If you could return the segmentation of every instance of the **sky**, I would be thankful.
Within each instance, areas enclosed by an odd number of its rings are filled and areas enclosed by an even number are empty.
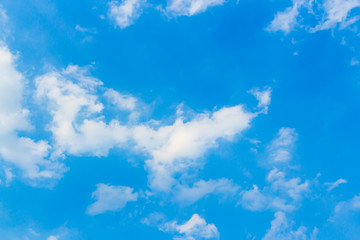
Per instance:
[[[234,240],[302,240],[341,239],[358,240],[360,236],[360,153],[359,149],[360,123],[360,0],[354,0],[256,0],[172,0],[162,1],[140,0],[32,0],[0,0],[0,235],[3,240],[97,240],[110,239],[133,240],[196,240],[211,239]]]

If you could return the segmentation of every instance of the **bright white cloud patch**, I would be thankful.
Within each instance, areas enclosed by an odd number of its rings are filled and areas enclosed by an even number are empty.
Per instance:
[[[217,180],[211,180],[207,181],[201,180],[195,183],[194,183],[192,187],[181,185],[174,191],[176,191],[175,196],[175,200],[183,204],[188,205],[192,204],[204,197],[210,194],[215,194],[225,196],[223,197],[233,196],[239,191],[239,187],[231,181],[227,179],[219,179]]]
[[[185,240],[208,239],[219,239],[219,232],[214,224],[209,224],[202,218],[198,214],[194,214],[185,224],[179,225],[176,221],[168,222],[160,226],[160,230],[167,232],[177,232],[179,235],[174,236],[173,240]]]
[[[110,18],[115,21],[116,25],[120,27],[122,29],[127,27],[133,24],[140,16],[142,12],[142,8],[143,8],[146,2],[145,0],[122,0],[121,2],[117,1],[111,1],[110,4],[110,8],[108,14],[109,18]]]
[[[65,170],[62,165],[55,161],[51,161],[46,159],[49,153],[50,147],[46,141],[35,141],[29,138],[19,136],[17,131],[28,131],[34,129],[28,119],[29,111],[22,106],[24,83],[24,76],[15,69],[15,57],[3,43],[0,47],[0,135],[0,158],[4,161],[6,165],[15,166],[20,169],[22,177],[34,180],[39,179],[59,178]]]
[[[212,7],[217,5],[221,5],[226,1],[224,0],[171,0],[167,3],[169,4],[166,6],[166,13],[171,16],[191,16],[205,11],[210,7]]]
[[[87,208],[87,214],[91,215],[95,215],[110,211],[117,211],[125,207],[128,202],[137,201],[138,197],[138,193],[134,193],[132,188],[124,186],[113,186],[100,183],[101,184],[97,184],[97,188],[95,192],[92,193],[92,196],[96,201]]]
[[[174,174],[186,172],[189,168],[200,165],[198,159],[201,158],[208,149],[216,147],[219,139],[230,140],[238,134],[250,126],[249,124],[251,120],[255,115],[251,113],[246,112],[241,105],[233,107],[225,107],[211,114],[207,113],[199,114],[189,121],[185,122],[182,118],[178,118],[173,125],[166,126],[162,126],[157,129],[155,129],[145,125],[139,126],[134,129],[134,137],[139,147],[150,154],[152,158],[146,161],[150,174],[149,179],[150,185],[154,190],[163,191],[169,191],[175,183]]]
[[[50,112],[53,118],[50,129],[55,139],[55,147],[58,154],[68,153],[74,155],[82,155],[107,156],[109,150],[114,147],[123,144],[128,141],[129,135],[128,128],[120,124],[118,120],[113,120],[107,123],[102,116],[103,105],[98,101],[96,93],[96,88],[103,83],[98,80],[88,76],[86,71],[76,66],[70,66],[62,72],[52,72],[36,78],[37,92],[37,96],[45,101],[50,108]]]

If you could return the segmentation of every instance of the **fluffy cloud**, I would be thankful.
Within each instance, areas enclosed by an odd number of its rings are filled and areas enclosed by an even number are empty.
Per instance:
[[[192,167],[200,165],[198,159],[201,158],[208,149],[216,147],[219,139],[230,140],[238,134],[250,126],[249,123],[255,114],[249,113],[244,110],[243,106],[240,105],[232,107],[225,107],[212,113],[197,114],[192,120],[185,122],[180,116],[173,125],[163,126],[155,129],[145,125],[139,126],[134,129],[134,137],[139,147],[150,154],[152,158],[146,161],[150,174],[149,179],[151,188],[160,191],[169,191],[176,181],[172,176],[177,173],[182,173]]]
[[[141,14],[142,13],[142,9],[144,6],[146,2],[145,0],[122,0],[121,2],[117,1],[111,1],[110,4],[110,8],[108,14],[109,18],[114,20],[117,26],[118,26],[122,29],[132,25]]]
[[[74,66],[70,66],[61,72],[52,72],[36,78],[37,97],[45,102],[52,117],[52,121],[49,125],[49,129],[52,133],[54,138],[54,156],[69,154],[79,156],[89,155],[101,157],[107,155],[110,149],[128,146],[137,150],[151,158],[145,162],[149,173],[149,182],[152,189],[160,191],[170,191],[177,181],[172,177],[176,174],[181,174],[193,167],[201,166],[201,159],[209,149],[217,147],[219,140],[230,140],[250,126],[250,122],[257,114],[245,111],[243,106],[225,107],[211,113],[203,113],[195,114],[192,119],[185,121],[183,116],[178,116],[174,124],[154,126],[149,122],[138,125],[130,124],[123,125],[117,120],[106,121],[102,113],[104,106],[99,101],[97,96],[99,88],[102,83],[89,75],[85,69]],[[119,110],[134,113],[138,112],[137,99],[129,95],[121,94],[108,88],[104,95],[109,101],[118,106]]]
[[[255,185],[253,185],[253,189],[249,190],[242,191],[241,195],[241,199],[240,202],[243,207],[249,210],[253,211],[257,211],[266,209],[268,207],[269,203],[268,197],[260,191],[258,187]]]
[[[247,190],[242,191],[240,195],[240,204],[245,208],[252,211],[260,211],[268,209],[272,209],[276,211],[287,211],[287,212],[295,210],[306,193],[309,192],[309,182],[307,181],[301,182],[301,178],[293,178],[287,179],[284,172],[282,172],[276,169],[271,170],[266,179],[269,184],[270,185],[260,191],[256,185],[253,186],[253,189]]]
[[[271,228],[267,231],[266,235],[261,239],[266,240],[304,240],[308,239],[311,240],[315,240],[318,232],[317,228],[314,228],[314,231],[309,235],[307,235],[307,231],[306,227],[302,226],[295,230],[292,229],[292,225],[289,221],[286,216],[283,212],[276,212],[274,215],[274,219],[271,223]]]
[[[278,12],[273,20],[266,30],[274,32],[278,31],[282,31],[286,34],[287,34],[294,29],[294,28],[297,24],[297,18],[299,14],[299,10],[302,6],[304,4],[305,0],[293,0],[293,5],[282,12]]]
[[[285,173],[280,171],[276,169],[274,169],[268,174],[267,179],[267,181],[271,183],[271,186],[272,190],[277,191],[284,193],[291,198],[296,201],[300,200],[304,193],[306,193],[309,189],[309,182],[307,181],[301,183],[301,179],[297,177],[289,180],[288,181],[285,177]]]
[[[50,112],[53,118],[50,129],[55,139],[55,147],[58,155],[65,153],[76,155],[80,155],[107,156],[109,150],[114,147],[123,144],[128,141],[129,135],[128,128],[120,124],[118,120],[113,120],[108,123],[104,122],[104,117],[100,114],[103,109],[103,104],[98,101],[95,88],[102,84],[100,81],[87,75],[86,69],[83,69],[76,66],[70,66],[62,72],[52,72],[36,78],[37,94],[38,98],[45,100],[50,108]]]
[[[180,225],[175,221],[168,222],[160,226],[160,230],[167,232],[176,232],[180,235],[174,236],[173,240],[184,240],[207,239],[219,239],[219,232],[214,224],[209,224],[202,218],[198,214],[194,214],[186,223]]]
[[[140,105],[138,99],[133,96],[129,94],[123,94],[116,91],[112,89],[108,89],[104,94],[104,97],[111,103],[116,106],[119,110],[124,111],[128,111],[126,112],[130,113],[129,118],[132,120],[137,120],[140,115],[140,110],[139,112]]]
[[[6,165],[14,166],[20,170],[22,177],[32,180],[43,179],[59,178],[65,170],[61,164],[56,161],[52,161],[47,159],[49,152],[51,148],[46,141],[36,141],[30,138],[19,136],[17,131],[28,131],[34,129],[28,119],[29,111],[22,107],[24,83],[24,76],[15,69],[15,57],[3,43],[0,47],[0,109],[0,158],[4,161]]]
[[[166,13],[172,16],[191,16],[205,11],[210,7],[212,7],[217,5],[221,5],[226,1],[224,0],[170,0],[167,5],[166,8]]]
[[[239,187],[231,181],[227,179],[220,179],[216,180],[209,180],[207,181],[201,180],[195,183],[194,183],[192,187],[181,185],[176,189],[175,196],[175,200],[183,204],[188,205],[192,204],[204,197],[211,194],[221,195],[225,197],[231,196],[235,196],[239,189]]]
[[[96,201],[87,208],[87,214],[91,215],[95,215],[103,213],[109,211],[117,211],[125,207],[128,202],[137,201],[138,197],[138,193],[133,193],[133,189],[129,187],[123,186],[113,186],[100,183],[101,184],[97,184],[97,189],[92,194],[92,196]]]
[[[265,87],[263,91],[259,90],[259,88],[254,88],[249,91],[252,95],[253,94],[258,101],[258,107],[263,109],[264,113],[267,113],[268,109],[269,104],[270,106],[271,100],[271,88],[269,87]]]

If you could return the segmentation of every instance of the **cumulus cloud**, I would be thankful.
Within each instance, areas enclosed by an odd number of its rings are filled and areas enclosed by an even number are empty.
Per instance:
[[[205,11],[209,8],[217,5],[221,5],[226,1],[224,0],[170,0],[167,5],[166,8],[166,13],[171,16],[191,16]]]
[[[150,154],[152,158],[145,162],[150,173],[149,179],[151,188],[160,191],[169,191],[175,183],[174,174],[178,173],[182,173],[192,167],[200,165],[198,159],[202,157],[208,149],[216,147],[219,139],[230,140],[250,126],[249,124],[251,120],[255,115],[244,110],[243,106],[240,105],[232,107],[225,107],[212,113],[197,114],[192,120],[185,122],[180,116],[173,125],[162,126],[157,129],[144,125],[139,126],[134,129],[134,137],[139,147]]]
[[[190,120],[185,121],[181,114],[173,124],[165,125],[160,122],[157,126],[152,126],[151,121],[140,124],[122,124],[116,119],[106,121],[103,113],[104,107],[98,98],[98,92],[102,83],[97,79],[89,76],[87,69],[71,65],[61,72],[51,72],[36,78],[37,97],[42,100],[49,109],[52,118],[52,122],[48,125],[54,139],[54,156],[66,156],[67,154],[79,156],[107,156],[110,149],[114,148],[129,147],[151,157],[145,162],[149,173],[149,182],[151,189],[159,191],[170,191],[177,181],[172,177],[176,174],[182,174],[193,167],[201,167],[201,159],[209,149],[217,147],[219,140],[231,140],[250,126],[250,122],[257,114],[246,111],[242,105],[231,107],[225,107],[211,113],[207,112],[195,114]],[[111,89],[106,89],[104,96],[111,102],[117,106],[119,110],[134,113],[138,113],[137,99],[130,95],[122,94]]]
[[[224,197],[233,197],[239,191],[239,187],[230,180],[226,179],[218,179],[216,180],[209,180],[207,181],[201,180],[195,183],[194,183],[192,187],[181,185],[175,190],[175,199],[176,201],[186,205],[189,205],[194,203],[200,199],[210,194],[220,195]]]
[[[307,239],[311,240],[315,240],[318,232],[317,228],[314,228],[313,232],[308,235],[307,232],[307,228],[301,225],[298,229],[294,230],[293,230],[292,226],[293,224],[289,221],[284,213],[279,211],[274,214],[274,220],[272,220],[271,224],[271,228],[267,231],[265,236],[261,239],[266,240],[307,240]]]
[[[90,205],[87,209],[87,214],[91,215],[95,215],[110,211],[114,212],[120,210],[125,207],[128,202],[137,201],[138,197],[138,193],[134,193],[132,188],[124,186],[116,186],[108,185],[100,183],[96,185],[97,189],[92,194],[92,196],[96,201]]]
[[[4,161],[6,165],[14,166],[20,170],[22,177],[32,180],[43,179],[59,178],[65,170],[62,164],[54,160],[52,161],[47,159],[51,148],[46,141],[36,141],[30,138],[23,136],[19,136],[18,132],[33,130],[33,127],[28,118],[30,111],[22,107],[24,83],[24,76],[16,70],[15,63],[16,58],[3,43],[0,47],[0,119],[0,158]]]
[[[147,1],[143,0],[122,0],[121,2],[117,1],[111,1],[109,5],[110,5],[110,8],[108,13],[108,17],[113,20],[116,24],[118,26],[122,29],[123,29],[133,24],[140,16],[143,8]]]
[[[52,72],[36,78],[37,93],[37,97],[44,100],[48,105],[53,119],[50,125],[50,129],[55,139],[55,147],[58,155],[65,153],[81,156],[79,155],[107,156],[109,150],[114,147],[126,143],[129,136],[128,128],[120,124],[118,120],[113,120],[108,123],[104,121],[101,111],[103,110],[103,104],[99,102],[95,91],[97,86],[102,84],[100,81],[87,75],[87,70],[76,66],[70,66],[62,72]]]
[[[219,232],[214,224],[209,224],[201,217],[197,214],[194,214],[185,224],[180,225],[175,221],[168,222],[159,226],[160,230],[167,232],[175,232],[179,234],[173,237],[174,240],[184,240],[207,239],[219,239]]]

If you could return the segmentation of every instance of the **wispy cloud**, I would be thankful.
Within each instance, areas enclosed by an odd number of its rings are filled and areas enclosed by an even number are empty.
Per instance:
[[[128,202],[137,201],[138,197],[138,193],[134,193],[132,188],[124,186],[114,186],[100,183],[96,185],[97,189],[92,193],[92,197],[96,201],[90,205],[87,209],[87,214],[91,215],[95,215],[111,211],[116,211],[120,210],[125,207]]]

